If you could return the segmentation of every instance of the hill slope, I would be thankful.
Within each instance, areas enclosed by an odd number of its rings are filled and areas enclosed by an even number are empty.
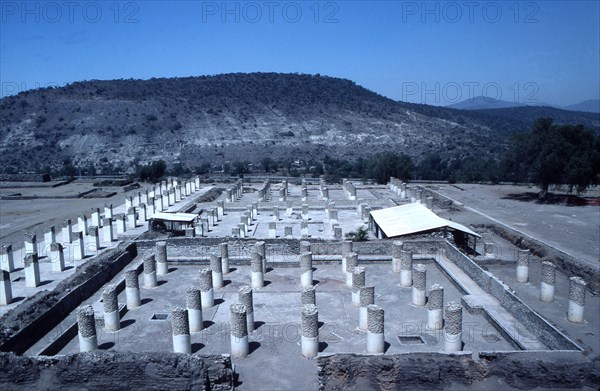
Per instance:
[[[462,157],[474,154],[493,156],[505,146],[505,132],[528,129],[528,119],[502,118],[491,114],[396,102],[369,91],[348,80],[310,75],[255,73],[167,79],[96,81],[79,82],[60,88],[29,91],[0,100],[0,164],[7,172],[40,171],[60,168],[66,158],[81,168],[92,165],[106,172],[115,169],[123,171],[132,170],[135,163],[144,163],[161,158],[168,162],[178,161],[191,168],[206,163],[219,164],[238,161],[260,162],[266,155],[276,159],[321,160],[325,155],[348,159],[390,149],[419,158],[430,152],[449,157]]]

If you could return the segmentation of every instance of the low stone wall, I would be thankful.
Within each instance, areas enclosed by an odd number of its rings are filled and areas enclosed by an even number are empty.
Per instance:
[[[82,266],[72,275],[63,281],[51,292],[43,291],[26,300],[2,316],[2,335],[0,335],[0,351],[22,354],[63,320],[65,316],[79,306],[81,302],[90,297],[107,282],[111,279],[137,256],[137,248],[135,243],[129,243],[110,250],[92,259]]]
[[[0,390],[26,389],[32,391],[38,390],[59,389],[63,391],[74,390],[170,390],[233,390],[233,373],[229,356],[218,355],[204,356],[166,353],[118,353],[97,351],[92,353],[84,353],[52,357],[36,357],[18,356],[11,353],[0,353]]]
[[[324,390],[347,390],[438,389],[442,388],[479,389],[478,383],[487,379],[497,379],[492,382],[500,389],[513,388],[517,389],[548,388],[596,389],[600,379],[600,360],[598,356],[587,357],[579,353],[551,352],[481,353],[478,359],[473,359],[470,352],[459,354],[429,353],[412,353],[393,355],[358,355],[352,354],[320,355],[317,360],[320,388]]]

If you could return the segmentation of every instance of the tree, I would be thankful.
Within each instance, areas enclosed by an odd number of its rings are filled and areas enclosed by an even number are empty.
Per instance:
[[[369,234],[368,230],[361,226],[356,229],[356,231],[353,231],[349,232],[345,235],[347,239],[351,240],[352,241],[367,241],[369,236]]]
[[[146,181],[155,182],[162,178],[166,171],[167,167],[166,163],[162,160],[157,160],[159,161],[155,161],[149,165],[138,167],[138,176],[141,181]]]
[[[411,179],[411,173],[414,166],[410,157],[402,154],[401,155],[391,152],[387,152],[372,156],[368,164],[368,176],[381,184],[386,183],[390,177],[395,177],[407,181]]]
[[[589,186],[600,183],[600,138],[591,131],[587,130],[581,125],[555,125],[551,118],[540,118],[533,125],[530,133],[520,135],[513,138],[511,147],[506,156],[507,177],[524,178],[538,185],[541,189],[540,198],[545,198],[551,185],[568,185],[571,192],[575,187],[578,193],[585,191]]]

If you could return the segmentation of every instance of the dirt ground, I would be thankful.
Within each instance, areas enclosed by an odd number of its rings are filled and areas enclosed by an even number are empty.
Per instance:
[[[504,225],[528,235],[548,245],[587,262],[597,265],[600,258],[600,206],[594,205],[567,205],[563,203],[551,204],[543,204],[537,203],[526,193],[534,193],[538,191],[535,187],[506,185],[452,184],[433,185],[431,188],[463,204],[466,211],[471,211],[467,217],[464,213],[450,214],[456,221],[472,224],[493,222],[497,224]],[[589,202],[599,196],[600,190],[596,188],[581,196]],[[477,217],[472,214],[478,215],[482,221],[475,221]]]

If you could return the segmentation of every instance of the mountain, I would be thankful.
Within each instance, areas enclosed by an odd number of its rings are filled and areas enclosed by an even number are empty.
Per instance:
[[[596,99],[590,99],[592,100],[587,100],[574,105],[566,106],[565,109],[567,110],[584,112],[599,113],[600,113],[600,100]]]
[[[190,168],[208,164],[218,165],[240,161],[258,163],[265,157],[291,162],[295,160],[322,161],[325,156],[347,160],[389,150],[407,154],[418,160],[430,153],[449,158],[498,156],[506,146],[506,134],[529,129],[538,112],[526,112],[515,118],[495,111],[480,112],[397,102],[370,91],[348,80],[317,75],[253,73],[166,79],[93,81],[77,82],[64,87],[31,90],[0,100],[0,170],[7,172],[44,172],[61,169],[66,161],[83,169],[93,167],[101,173],[132,172],[137,165],[163,158],[168,164],[178,162]],[[582,119],[587,126],[599,127],[597,119],[586,113],[564,112],[573,114],[562,119],[568,122]]]
[[[482,96],[478,96],[457,103],[446,106],[450,108],[464,110],[496,109],[504,108],[525,106],[526,105],[516,102],[512,102],[499,100],[488,97]]]

